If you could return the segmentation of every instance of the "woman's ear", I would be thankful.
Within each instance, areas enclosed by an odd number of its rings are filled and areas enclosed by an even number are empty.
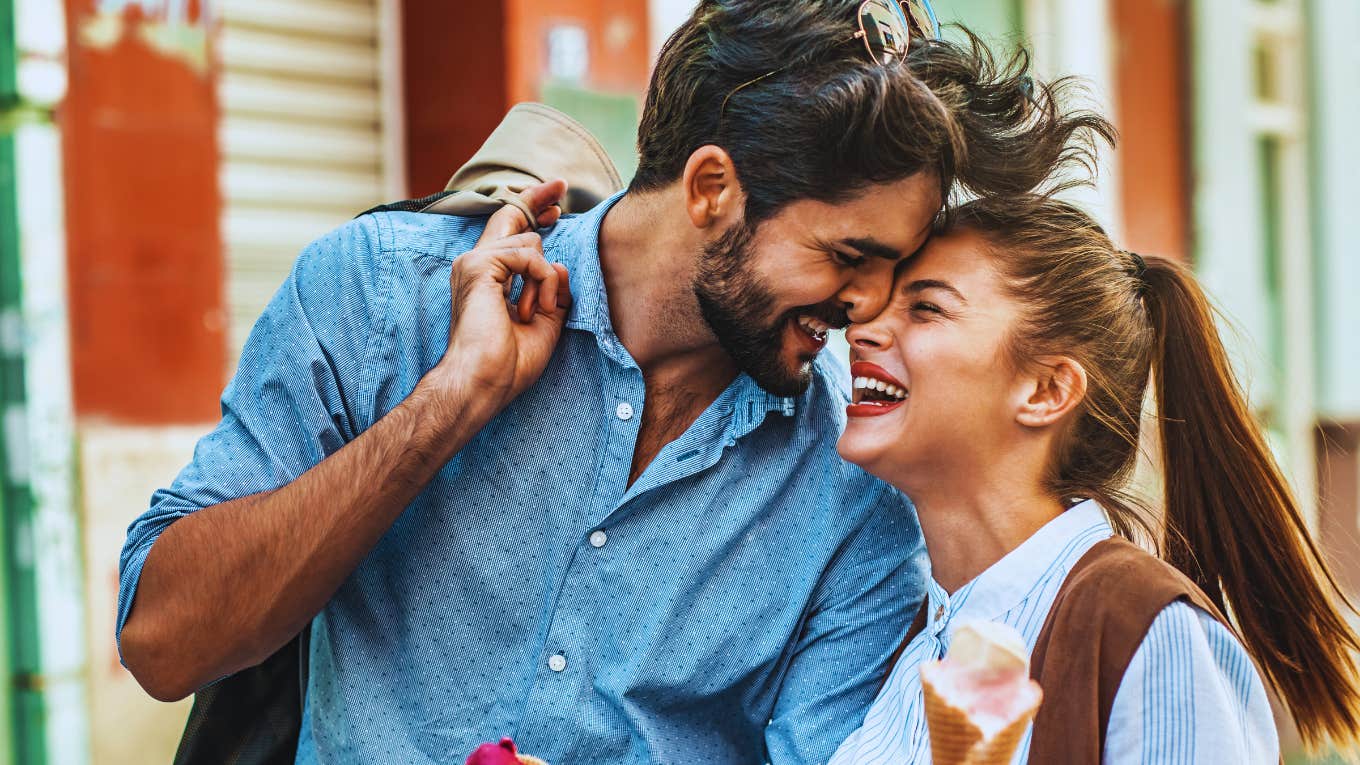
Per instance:
[[[695,150],[687,162],[682,177],[682,187],[685,197],[686,208],[692,223],[696,228],[705,229],[720,223],[719,230],[723,230],[740,218],[744,211],[744,196],[736,175],[735,167],[729,154],[719,146],[705,145]]]
[[[1016,416],[1017,422],[1023,426],[1036,428],[1049,426],[1061,420],[1082,402],[1087,392],[1087,374],[1081,364],[1071,358],[1059,356],[1039,359],[1034,362],[1034,371],[1021,377],[1023,399],[1020,403]]]

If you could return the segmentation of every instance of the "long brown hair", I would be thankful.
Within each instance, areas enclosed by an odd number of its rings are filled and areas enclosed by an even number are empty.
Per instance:
[[[1349,605],[1306,528],[1300,509],[1251,412],[1217,333],[1212,307],[1191,273],[1176,261],[1120,251],[1093,219],[1071,205],[1041,197],[972,202],[959,208],[952,224],[977,233],[989,244],[994,262],[1025,313],[1009,344],[1012,360],[1021,365],[1045,355],[1064,355],[1081,363],[1088,376],[1087,394],[1062,439],[1048,474],[1046,488],[1059,498],[1094,498],[1106,508],[1117,531],[1128,538],[1148,531],[1164,559],[1191,578],[1233,622],[1265,678],[1288,707],[1306,744],[1316,748],[1329,738],[1340,746],[1360,742],[1360,680],[1354,659],[1360,643],[1337,604]],[[1126,489],[1136,461],[1142,401],[1153,379],[1164,463],[1165,507],[1158,523]]]

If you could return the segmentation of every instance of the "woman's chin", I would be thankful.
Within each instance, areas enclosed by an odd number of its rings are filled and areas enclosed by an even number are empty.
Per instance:
[[[842,459],[858,466],[871,474],[882,477],[875,467],[882,467],[892,444],[884,443],[881,438],[871,438],[856,432],[853,423],[841,436],[837,443],[837,452]]]

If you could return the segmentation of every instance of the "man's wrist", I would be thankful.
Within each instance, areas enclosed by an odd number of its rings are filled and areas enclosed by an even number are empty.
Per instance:
[[[422,378],[416,389],[416,394],[420,394],[423,406],[430,409],[424,414],[447,426],[469,426],[474,433],[489,422],[499,411],[501,406],[488,391],[482,390],[446,356]]]

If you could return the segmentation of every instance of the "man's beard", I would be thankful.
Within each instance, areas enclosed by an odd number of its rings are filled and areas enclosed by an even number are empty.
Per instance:
[[[764,390],[778,396],[798,396],[806,390],[811,381],[812,367],[810,358],[791,370],[784,360],[784,331],[789,319],[796,319],[797,311],[787,312],[771,323],[769,318],[776,306],[775,294],[761,283],[751,269],[754,228],[743,221],[733,226],[719,238],[704,247],[693,287],[702,314],[724,350],[734,361],[740,370],[748,375]]]

